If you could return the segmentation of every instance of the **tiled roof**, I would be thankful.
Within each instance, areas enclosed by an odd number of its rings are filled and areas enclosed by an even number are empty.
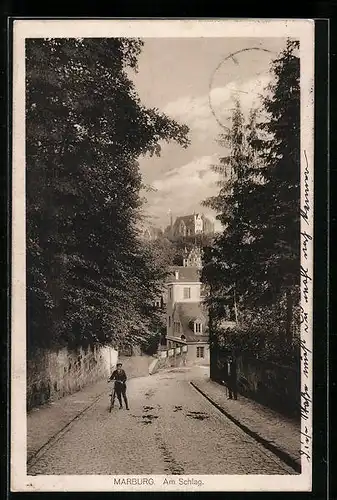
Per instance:
[[[193,233],[194,231],[194,214],[190,214],[190,215],[181,216],[177,217],[174,223],[174,227],[176,231],[178,227],[179,227],[182,221],[186,228],[186,229],[190,229]]]
[[[190,215],[180,216],[176,218],[175,223],[176,224],[180,223],[182,221],[186,224],[190,223],[194,223],[194,214],[192,214]]]
[[[178,216],[175,220],[175,221],[174,225],[178,225],[182,220],[186,225],[189,224],[194,223],[194,216],[201,217],[202,220],[211,223],[211,221],[202,213],[194,213],[196,214],[191,214],[182,216]]]
[[[200,270],[196,267],[171,266],[170,266],[169,270],[169,274],[167,280],[169,282],[199,282],[200,280]],[[176,279],[175,274],[176,270],[178,273],[178,279]]]
[[[208,319],[207,314],[205,308],[202,303],[198,302],[181,302],[175,304],[174,317],[177,313],[182,327],[182,334],[185,335],[187,341],[208,341],[208,335],[198,335],[194,333],[194,328],[193,324],[195,320],[200,319],[203,326],[203,332],[205,332],[208,325]]]

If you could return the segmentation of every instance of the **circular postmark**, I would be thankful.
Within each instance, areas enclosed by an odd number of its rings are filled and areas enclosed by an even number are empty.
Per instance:
[[[245,106],[257,107],[261,104],[264,90],[270,80],[270,64],[275,53],[267,48],[259,47],[249,47],[230,53],[221,60],[212,73],[209,84],[208,101],[209,107],[213,116],[220,127],[228,131],[231,114],[235,100],[244,101]]]

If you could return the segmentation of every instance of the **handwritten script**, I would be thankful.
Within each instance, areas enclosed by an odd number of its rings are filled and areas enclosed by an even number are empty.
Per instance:
[[[312,241],[312,235],[309,234],[306,231],[300,232],[303,239],[302,242],[302,251],[303,255],[306,260],[308,259],[308,242]]]
[[[300,341],[302,377],[301,388],[301,397],[300,410],[302,421],[307,422],[302,426],[301,439],[301,446],[300,455],[306,458],[307,462],[311,462],[311,443],[312,441],[310,419],[312,407],[311,386],[309,382],[311,374],[312,353],[311,346],[311,316],[312,312],[311,293],[313,284],[311,251],[313,243],[313,223],[311,215],[312,207],[312,199],[309,164],[306,152],[304,150],[305,166],[302,175],[301,189],[303,190],[302,205],[300,211],[300,215],[304,225],[301,231],[301,261],[300,272],[301,294],[300,319],[301,331],[301,339]]]
[[[309,365],[311,357],[312,352],[307,346],[307,339],[302,337],[300,341],[301,356],[300,358],[302,362],[302,369],[303,375],[307,378],[309,378]],[[304,330],[308,329],[308,324],[307,322],[304,326]],[[300,322],[302,323],[304,321],[305,323],[305,320],[304,320]]]
[[[306,223],[306,224],[310,225],[309,214],[311,209],[310,198],[310,194],[309,173],[310,175],[309,167],[309,163],[307,157],[306,151],[304,151],[305,162],[304,177],[304,183],[303,181],[302,186],[304,189],[304,203],[302,208],[301,206],[300,213],[302,218]]]
[[[306,458],[309,463],[311,459],[310,447],[311,449],[311,441],[312,439],[308,429],[305,425],[304,427],[304,431],[301,432],[301,442],[302,448],[300,453],[301,457],[302,455]]]
[[[312,280],[311,276],[310,276],[308,268],[306,268],[301,265],[300,272],[301,276],[302,292],[305,302],[308,303],[309,299],[309,284]]]

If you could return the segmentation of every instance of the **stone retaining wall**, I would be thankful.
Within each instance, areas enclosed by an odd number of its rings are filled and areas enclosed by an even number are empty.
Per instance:
[[[242,357],[238,359],[238,377],[239,389],[242,394],[252,397],[259,402],[290,416],[300,416],[300,372],[293,367],[284,366],[252,358],[246,358]]]
[[[65,348],[53,351],[49,350],[37,350],[27,361],[27,408],[28,410],[45,403],[59,399],[64,396],[75,392],[81,389],[85,386],[96,382],[108,376],[116,363],[118,355],[117,351],[109,347],[89,347],[86,349],[80,348],[76,350],[69,350]]]
[[[153,360],[149,367],[149,374],[151,375],[157,373],[160,369],[174,368],[183,366],[187,366],[188,362],[187,361],[186,352],[176,356],[169,356],[163,357],[159,356]]]
[[[238,389],[239,393],[257,401],[264,405],[291,417],[300,417],[300,371],[293,367],[283,366],[278,364],[247,357],[237,357],[237,371]],[[211,379],[220,382],[223,378],[222,366],[225,361],[225,357],[221,355],[217,357],[213,356],[211,360]]]

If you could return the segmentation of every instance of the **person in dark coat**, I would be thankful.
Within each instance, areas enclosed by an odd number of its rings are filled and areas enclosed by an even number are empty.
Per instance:
[[[228,399],[232,399],[237,400],[237,368],[235,359],[231,356],[228,356],[226,366],[227,375],[226,380],[229,394],[228,395]]]
[[[128,401],[126,394],[126,383],[127,377],[125,372],[122,368],[122,363],[117,363],[116,370],[113,371],[109,380],[110,381],[115,380],[115,390],[112,405],[113,407],[115,396],[116,395],[120,405],[120,410],[123,407],[122,402],[122,397],[123,399],[127,410],[129,410]]]

